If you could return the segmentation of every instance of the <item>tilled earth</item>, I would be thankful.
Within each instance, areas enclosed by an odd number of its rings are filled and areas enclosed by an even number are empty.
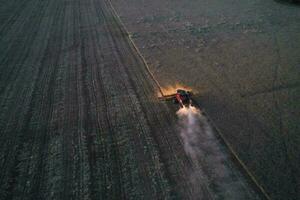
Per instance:
[[[113,13],[108,1],[92,0],[25,0],[6,1],[1,1],[0,14],[0,107],[0,199],[169,199],[173,198],[190,199],[259,199],[251,184],[236,167],[225,147],[217,137],[201,137],[203,146],[205,140],[213,141],[201,159],[204,165],[195,167],[192,160],[185,152],[177,128],[176,107],[156,99],[159,89],[147,71],[146,67],[129,40],[128,36]],[[198,175],[199,167],[205,174]],[[191,181],[191,171],[196,178]]]
[[[300,155],[300,102],[300,11],[300,4],[292,3],[292,0],[162,0],[112,0],[113,4],[137,45],[147,61],[150,68],[156,78],[162,86],[168,88],[177,84],[191,87],[195,93],[195,97],[208,114],[230,144],[272,199],[300,199],[300,169],[299,165]]]

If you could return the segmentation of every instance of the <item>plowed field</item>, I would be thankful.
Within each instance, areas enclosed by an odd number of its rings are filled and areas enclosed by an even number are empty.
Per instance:
[[[205,152],[195,158],[188,155],[184,149],[183,142],[178,130],[177,107],[157,99],[159,88],[148,72],[143,61],[131,42],[127,33],[116,18],[108,1],[102,0],[15,0],[6,2],[1,1],[0,14],[0,134],[0,199],[169,199],[173,198],[184,199],[259,199],[250,181],[244,177],[233,161],[226,148],[216,135],[205,136],[206,132],[199,132],[201,140],[196,149]],[[209,126],[203,115],[199,126]]]

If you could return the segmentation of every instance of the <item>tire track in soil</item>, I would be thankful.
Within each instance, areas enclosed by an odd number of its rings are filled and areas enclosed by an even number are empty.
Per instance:
[[[87,158],[85,146],[85,139],[83,136],[82,131],[79,127],[79,123],[81,119],[79,117],[79,112],[80,102],[79,97],[80,91],[79,93],[80,84],[79,77],[80,75],[78,69],[79,66],[82,61],[80,56],[81,52],[81,49],[77,48],[71,60],[73,60],[73,67],[71,66],[69,71],[72,72],[72,68],[74,67],[76,70],[74,74],[76,86],[75,91],[75,95],[70,95],[69,98],[71,101],[75,100],[74,103],[75,106],[70,106],[70,110],[74,112],[70,112],[70,116],[75,115],[76,117],[74,120],[73,128],[74,132],[73,138],[75,138],[76,144],[74,141],[74,154],[79,154],[78,158],[74,164],[74,177],[75,185],[77,190],[75,196],[80,199],[88,198],[89,194],[87,187],[89,183],[89,179],[84,175],[87,174],[89,170],[86,164],[87,162]],[[76,4],[78,7],[73,7],[75,16],[74,27],[74,37],[73,44],[79,43],[79,47],[80,47],[80,42],[82,42],[80,38],[82,34],[82,22],[81,18],[82,12],[82,3],[78,0]],[[68,88],[73,87],[71,83]],[[68,179],[65,180],[68,181]]]
[[[93,189],[96,188],[94,179],[95,175],[94,173],[95,159],[94,144],[93,146],[94,134],[91,132],[96,129],[93,126],[93,122],[90,114],[91,110],[90,106],[91,102],[90,97],[90,93],[88,79],[89,72],[88,67],[89,67],[87,59],[91,56],[90,52],[85,49],[87,48],[89,43],[86,42],[87,38],[91,38],[88,31],[85,35],[81,30],[80,35],[81,63],[79,66],[78,77],[79,75],[79,82],[83,83],[79,89],[79,105],[83,105],[80,111],[80,115],[79,117],[83,119],[82,123],[81,128],[83,132],[83,136],[86,140],[84,145],[86,146],[89,169],[89,179],[90,181],[88,185],[89,194],[90,194],[89,198],[94,199],[95,194],[96,190]],[[90,12],[87,6],[86,14],[80,17],[83,24],[86,20],[86,24],[90,24],[89,16]],[[86,17],[87,19],[83,19]]]
[[[79,103],[78,94],[78,72],[79,58],[75,59],[74,55],[81,51],[76,49],[74,51],[70,51],[71,53],[67,53],[66,60],[64,64],[67,68],[65,77],[66,81],[64,88],[65,96],[64,100],[64,104],[65,112],[61,114],[64,116],[64,122],[62,125],[62,129],[63,129],[61,133],[62,137],[62,167],[61,190],[56,195],[62,199],[72,199],[76,197],[79,199],[84,199],[81,195],[80,197],[81,190],[83,179],[81,173],[77,174],[77,172],[85,172],[85,168],[80,164],[85,162],[82,152],[78,150],[81,145],[81,140],[78,133],[78,123],[79,119],[78,112]],[[66,44],[63,49],[73,45],[79,37],[79,12],[78,10],[80,5],[76,4],[73,6],[66,6],[66,12],[69,14],[66,18],[64,26],[66,27],[65,34],[65,38]],[[80,183],[75,183],[74,179],[78,178]],[[75,194],[74,191],[80,191],[79,194]]]
[[[60,6],[60,2],[56,1],[57,5],[56,11],[53,22],[50,36],[48,40],[48,44],[41,62],[42,71],[40,75],[38,80],[38,84],[40,91],[40,101],[37,101],[33,107],[37,109],[38,117],[41,122],[41,126],[37,128],[36,136],[34,144],[38,144],[34,147],[37,148],[36,159],[36,164],[33,166],[32,179],[30,186],[29,192],[31,199],[44,199],[43,192],[45,186],[44,183],[46,176],[46,162],[48,157],[50,136],[50,122],[52,118],[53,110],[53,106],[55,103],[56,96],[54,95],[57,88],[56,79],[58,75],[59,67],[60,51],[62,43],[61,38],[56,35],[62,35],[63,29],[63,20],[59,20],[64,18],[64,7]],[[53,28],[55,27],[60,27],[57,29]],[[35,118],[33,115],[31,119]]]
[[[92,121],[92,124],[98,124],[97,128],[99,131],[101,126],[106,128],[102,128],[102,130],[109,129],[107,134],[109,142],[112,146],[108,147],[114,163],[111,167],[112,167],[112,171],[109,173],[114,174],[110,179],[115,179],[113,186],[108,185],[104,185],[104,188],[110,187],[115,189],[115,191],[106,193],[108,195],[104,198],[111,198],[108,194],[118,194],[124,199],[124,191],[121,186],[121,182],[120,178],[122,174],[120,164],[120,152],[114,130],[113,131],[112,121],[114,120],[109,119],[109,115],[110,111],[106,108],[110,107],[108,97],[107,91],[105,90],[105,86],[108,81],[104,82],[103,78],[103,72],[99,75],[100,81],[95,85],[100,85],[101,89],[97,91],[93,90],[90,90],[91,99],[95,100],[91,104],[96,106],[100,104],[96,96],[101,90],[99,101],[103,100],[103,104],[101,105],[102,111],[101,113],[105,113],[104,117],[106,122],[101,124],[97,123],[97,115],[95,115]],[[101,164],[98,163],[96,159],[99,154],[95,145],[93,142],[96,138],[97,133],[89,134],[87,137],[89,141],[88,147],[89,151],[90,168],[90,174],[91,180],[90,191],[92,199],[96,199],[101,197],[101,192],[100,194],[97,187],[101,182],[94,176],[101,176],[97,170],[99,168],[101,168]],[[89,52],[86,54],[90,56],[88,63],[91,69],[90,73],[91,77],[90,81],[90,85],[93,85],[92,89],[95,88],[92,69],[97,73],[97,67],[99,63],[104,63],[105,61],[103,57],[98,50],[99,54],[95,54],[97,50],[94,44],[98,42],[98,36],[95,31],[89,31],[91,40],[85,44],[90,44],[94,48],[89,48]],[[92,24],[97,23],[97,18],[91,16],[96,14],[94,9],[89,9],[88,11],[89,15],[87,20]],[[100,61],[97,60],[100,54]],[[95,6],[91,6],[88,8],[92,8]],[[108,158],[105,162],[109,162]],[[89,3],[93,3],[91,0]]]
[[[116,71],[110,72],[112,71],[108,71],[105,73],[105,72],[101,74],[105,74],[105,75],[110,74],[111,78],[107,78],[105,77],[107,77],[108,76],[104,76],[104,79],[106,78],[106,80],[105,82],[107,85],[107,82],[111,82],[112,78]],[[112,121],[112,123],[117,123],[115,119],[110,116],[107,116],[111,119],[108,121]],[[129,112],[127,111],[122,108],[126,108],[126,105],[122,105],[120,109],[124,111],[121,112]],[[117,145],[118,136],[117,136],[113,138],[115,144],[116,143]],[[121,63],[117,63],[113,64],[114,63],[110,64],[109,65],[109,66],[118,65]],[[111,88],[115,88],[119,87],[115,84],[114,83],[112,87],[111,85]],[[110,88],[109,86],[106,90],[109,92],[107,93],[112,93],[108,90],[110,90]],[[107,66],[102,66],[105,68],[109,69],[109,67]],[[116,133],[113,133],[117,135],[118,134],[117,132],[119,131],[115,130]],[[109,106],[110,105],[109,104],[105,106],[107,106],[110,107],[115,105],[113,105]],[[112,49],[108,51],[114,51],[114,49]],[[105,63],[107,63],[110,61],[105,61]],[[119,79],[116,77],[114,77],[114,79]],[[116,55],[117,58],[120,55]],[[117,80],[113,80],[116,82],[117,82]],[[111,101],[115,101],[112,99],[111,99]],[[126,87],[122,89],[126,89]],[[130,130],[132,129],[134,128],[130,128]],[[116,185],[120,185],[122,184],[118,184]],[[133,145],[137,145],[137,142],[136,144]],[[108,27],[107,24],[106,27]],[[109,102],[111,102],[110,101],[106,101]],[[121,150],[117,151],[120,152],[120,151]],[[117,128],[112,128],[115,129]],[[122,121],[121,123],[123,123]],[[137,123],[139,123],[138,121]],[[109,115],[109,112],[108,113]]]
[[[56,33],[55,36],[60,35],[59,40],[60,44],[54,44],[59,47],[60,54],[57,58],[57,66],[59,66],[57,73],[55,95],[56,99],[53,104],[52,113],[52,117],[50,121],[50,127],[53,126],[54,130],[50,129],[48,133],[52,132],[50,140],[49,153],[55,153],[47,163],[48,169],[46,176],[47,182],[46,180],[45,188],[47,188],[48,194],[43,195],[44,198],[55,199],[72,199],[72,184],[73,182],[72,177],[73,169],[72,156],[74,155],[72,147],[73,141],[72,132],[75,128],[77,124],[72,124],[74,117],[72,106],[76,107],[77,104],[73,104],[69,97],[71,85],[67,84],[76,82],[69,78],[74,73],[73,60],[69,58],[70,54],[65,54],[64,50],[73,43],[73,38],[70,33],[72,30],[72,7],[67,6],[65,2],[61,3],[58,1],[61,10],[60,17],[57,19],[60,23],[60,30],[58,30],[59,34]],[[71,66],[71,70],[69,72],[69,66]],[[75,97],[78,95],[73,95],[71,96]]]
[[[102,184],[102,198],[105,199],[109,198],[111,193],[113,195],[113,199],[120,197],[124,198],[124,189],[122,189],[121,177],[120,156],[120,151],[118,147],[118,143],[116,141],[115,133],[114,133],[110,119],[108,107],[112,106],[109,102],[109,93],[105,87],[106,83],[104,74],[106,74],[104,69],[108,62],[104,57],[103,53],[107,51],[108,48],[102,52],[103,48],[102,44],[99,40],[99,36],[104,31],[98,28],[94,32],[94,41],[92,41],[102,45],[95,45],[93,50],[96,54],[93,55],[95,63],[91,63],[92,69],[93,70],[92,75],[96,74],[92,84],[94,89],[93,92],[97,114],[98,127],[102,136],[102,137],[106,138],[106,142],[98,138],[103,146],[105,145],[104,149],[105,155],[110,155],[112,159],[114,164],[103,167],[99,166],[96,168],[102,168],[100,172],[100,176],[105,176],[104,180],[104,184]],[[109,157],[104,156],[102,158],[104,162],[110,161]],[[99,18],[100,23],[103,24],[103,20]],[[107,177],[107,174],[110,174],[110,177]],[[112,183],[114,178],[115,180],[113,185]],[[102,117],[100,113],[104,113]],[[107,145],[109,143],[112,145]],[[95,10],[92,11],[96,12]]]

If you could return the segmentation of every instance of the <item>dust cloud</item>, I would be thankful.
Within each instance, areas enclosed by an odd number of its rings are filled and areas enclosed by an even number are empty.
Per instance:
[[[198,151],[196,145],[197,147],[198,139],[198,135],[201,131],[200,123],[201,111],[195,107],[191,106],[187,107],[184,107],[179,109],[176,114],[179,118],[179,125],[180,135],[184,145],[184,149],[188,156],[194,160],[197,156]]]
[[[198,108],[191,106],[181,108],[177,111],[178,121],[178,126],[179,134],[183,144],[185,152],[191,162],[191,167],[189,170],[189,188],[194,199],[207,199],[207,197],[214,199],[245,199],[249,194],[245,190],[245,184],[240,174],[230,162],[228,162],[228,156],[214,133],[207,119]]]
[[[211,135],[211,131],[207,125],[204,117],[201,113],[200,109],[190,105],[191,106],[181,108],[177,111],[178,121],[178,125],[180,136],[182,140],[185,152],[191,161],[193,166],[189,172],[190,174],[188,178],[189,180],[189,187],[196,200],[198,198],[203,199],[206,192],[206,195],[210,195],[209,187],[207,189],[207,184],[208,180],[199,161],[204,155],[199,145],[201,143],[200,138],[203,135]]]
[[[187,155],[194,161],[196,161],[204,153],[202,149],[203,147],[207,150],[215,150],[215,140],[213,132],[207,120],[200,110],[200,109],[190,105],[191,106],[181,108],[177,111],[179,132],[184,145],[184,149]],[[207,143],[203,146],[203,142]]]

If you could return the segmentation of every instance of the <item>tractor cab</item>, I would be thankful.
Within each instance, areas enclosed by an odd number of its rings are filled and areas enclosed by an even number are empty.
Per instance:
[[[177,89],[177,91],[174,99],[174,103],[179,103],[181,107],[184,107],[186,105],[190,105],[191,103],[191,93],[188,91],[181,89]]]

